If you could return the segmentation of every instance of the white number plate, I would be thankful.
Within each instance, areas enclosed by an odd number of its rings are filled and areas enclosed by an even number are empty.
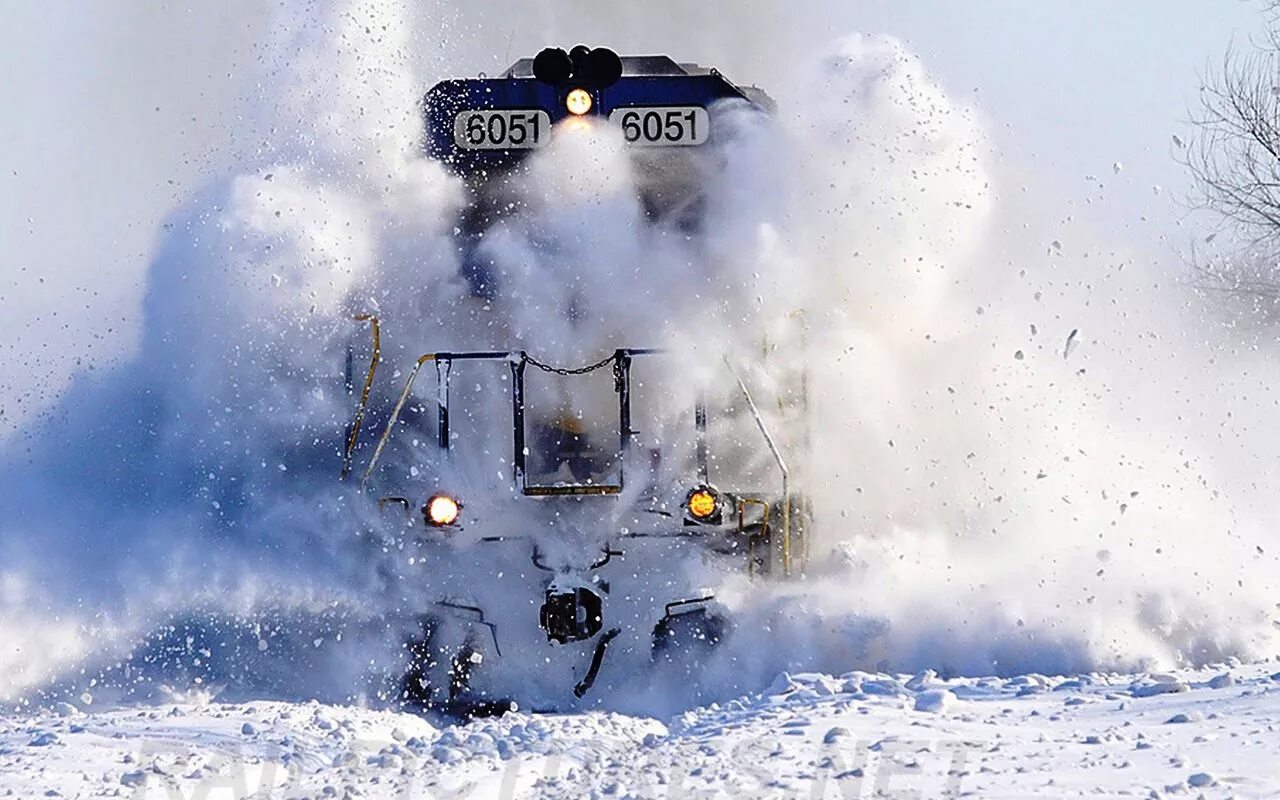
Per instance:
[[[682,146],[699,145],[705,142],[709,136],[710,126],[708,113],[704,108],[692,106],[676,107],[639,107],[615,109],[610,115],[610,121],[621,126],[627,143],[639,146]]]
[[[455,143],[461,148],[472,150],[513,149],[532,149],[545,144],[550,135],[551,123],[549,114],[541,110],[471,110],[461,112],[455,117],[454,132]]]

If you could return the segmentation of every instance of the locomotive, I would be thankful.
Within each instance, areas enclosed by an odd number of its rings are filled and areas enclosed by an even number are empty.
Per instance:
[[[786,389],[770,394],[767,414],[744,375],[727,362],[694,379],[663,367],[671,354],[646,343],[614,349],[583,365],[550,364],[531,349],[425,352],[398,377],[380,414],[371,413],[371,390],[379,378],[381,327],[376,316],[361,315],[372,337],[367,370],[348,348],[347,388],[358,399],[343,450],[342,478],[361,485],[389,524],[407,532],[405,572],[430,588],[430,607],[418,610],[397,692],[404,705],[466,715],[501,713],[518,700],[537,709],[577,706],[651,668],[677,680],[734,629],[730,616],[704,584],[709,572],[780,580],[801,574],[808,548],[809,508],[794,484],[807,437],[806,382],[794,369]],[[610,126],[626,145],[646,223],[688,233],[703,225],[705,199],[690,160],[716,145],[724,108],[770,115],[774,103],[762,90],[734,84],[716,70],[657,56],[626,56],[580,45],[567,52],[554,47],[517,61],[499,76],[444,80],[425,94],[425,154],[465,181],[469,200],[455,231],[463,254],[460,269],[472,295],[483,300],[501,292],[501,279],[476,251],[485,234],[511,213],[513,188],[532,154],[584,126]],[[653,410],[674,397],[691,400],[676,419],[659,418]],[[424,446],[431,449],[423,473],[386,467],[418,458]],[[752,451],[754,468],[731,470],[743,449]],[[716,434],[738,430],[722,450]]]

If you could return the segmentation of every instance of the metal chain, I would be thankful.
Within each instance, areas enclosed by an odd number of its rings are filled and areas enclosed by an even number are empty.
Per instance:
[[[525,358],[528,363],[537,368],[546,372],[564,376],[579,375],[590,373],[602,368],[618,360],[616,352],[597,362],[578,368],[568,368],[558,367],[543,363],[526,354]]]

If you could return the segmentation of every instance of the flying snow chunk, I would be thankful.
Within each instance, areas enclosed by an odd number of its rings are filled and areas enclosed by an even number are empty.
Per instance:
[[[1069,334],[1066,340],[1063,351],[1063,356],[1064,360],[1070,357],[1077,344],[1078,329],[1073,329]]]

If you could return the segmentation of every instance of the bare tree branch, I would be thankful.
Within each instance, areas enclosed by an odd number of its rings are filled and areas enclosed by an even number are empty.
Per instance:
[[[1241,305],[1256,319],[1280,325],[1280,0],[1264,0],[1262,8],[1267,34],[1243,48],[1233,46],[1205,79],[1199,93],[1199,107],[1192,120],[1197,130],[1181,156],[1193,179],[1192,206],[1214,213],[1222,223],[1219,231],[1205,240],[1210,242],[1221,233],[1220,246],[1207,254],[1192,246],[1189,264],[1206,298]]]
[[[1268,243],[1280,246],[1280,25],[1272,27],[1272,39],[1248,52],[1228,51],[1219,69],[1206,80],[1200,91],[1200,110],[1194,122],[1199,130],[1185,157],[1196,191],[1192,203],[1216,213],[1229,222],[1234,235],[1251,246]],[[1280,1],[1268,5],[1268,13],[1275,12],[1280,23]]]

